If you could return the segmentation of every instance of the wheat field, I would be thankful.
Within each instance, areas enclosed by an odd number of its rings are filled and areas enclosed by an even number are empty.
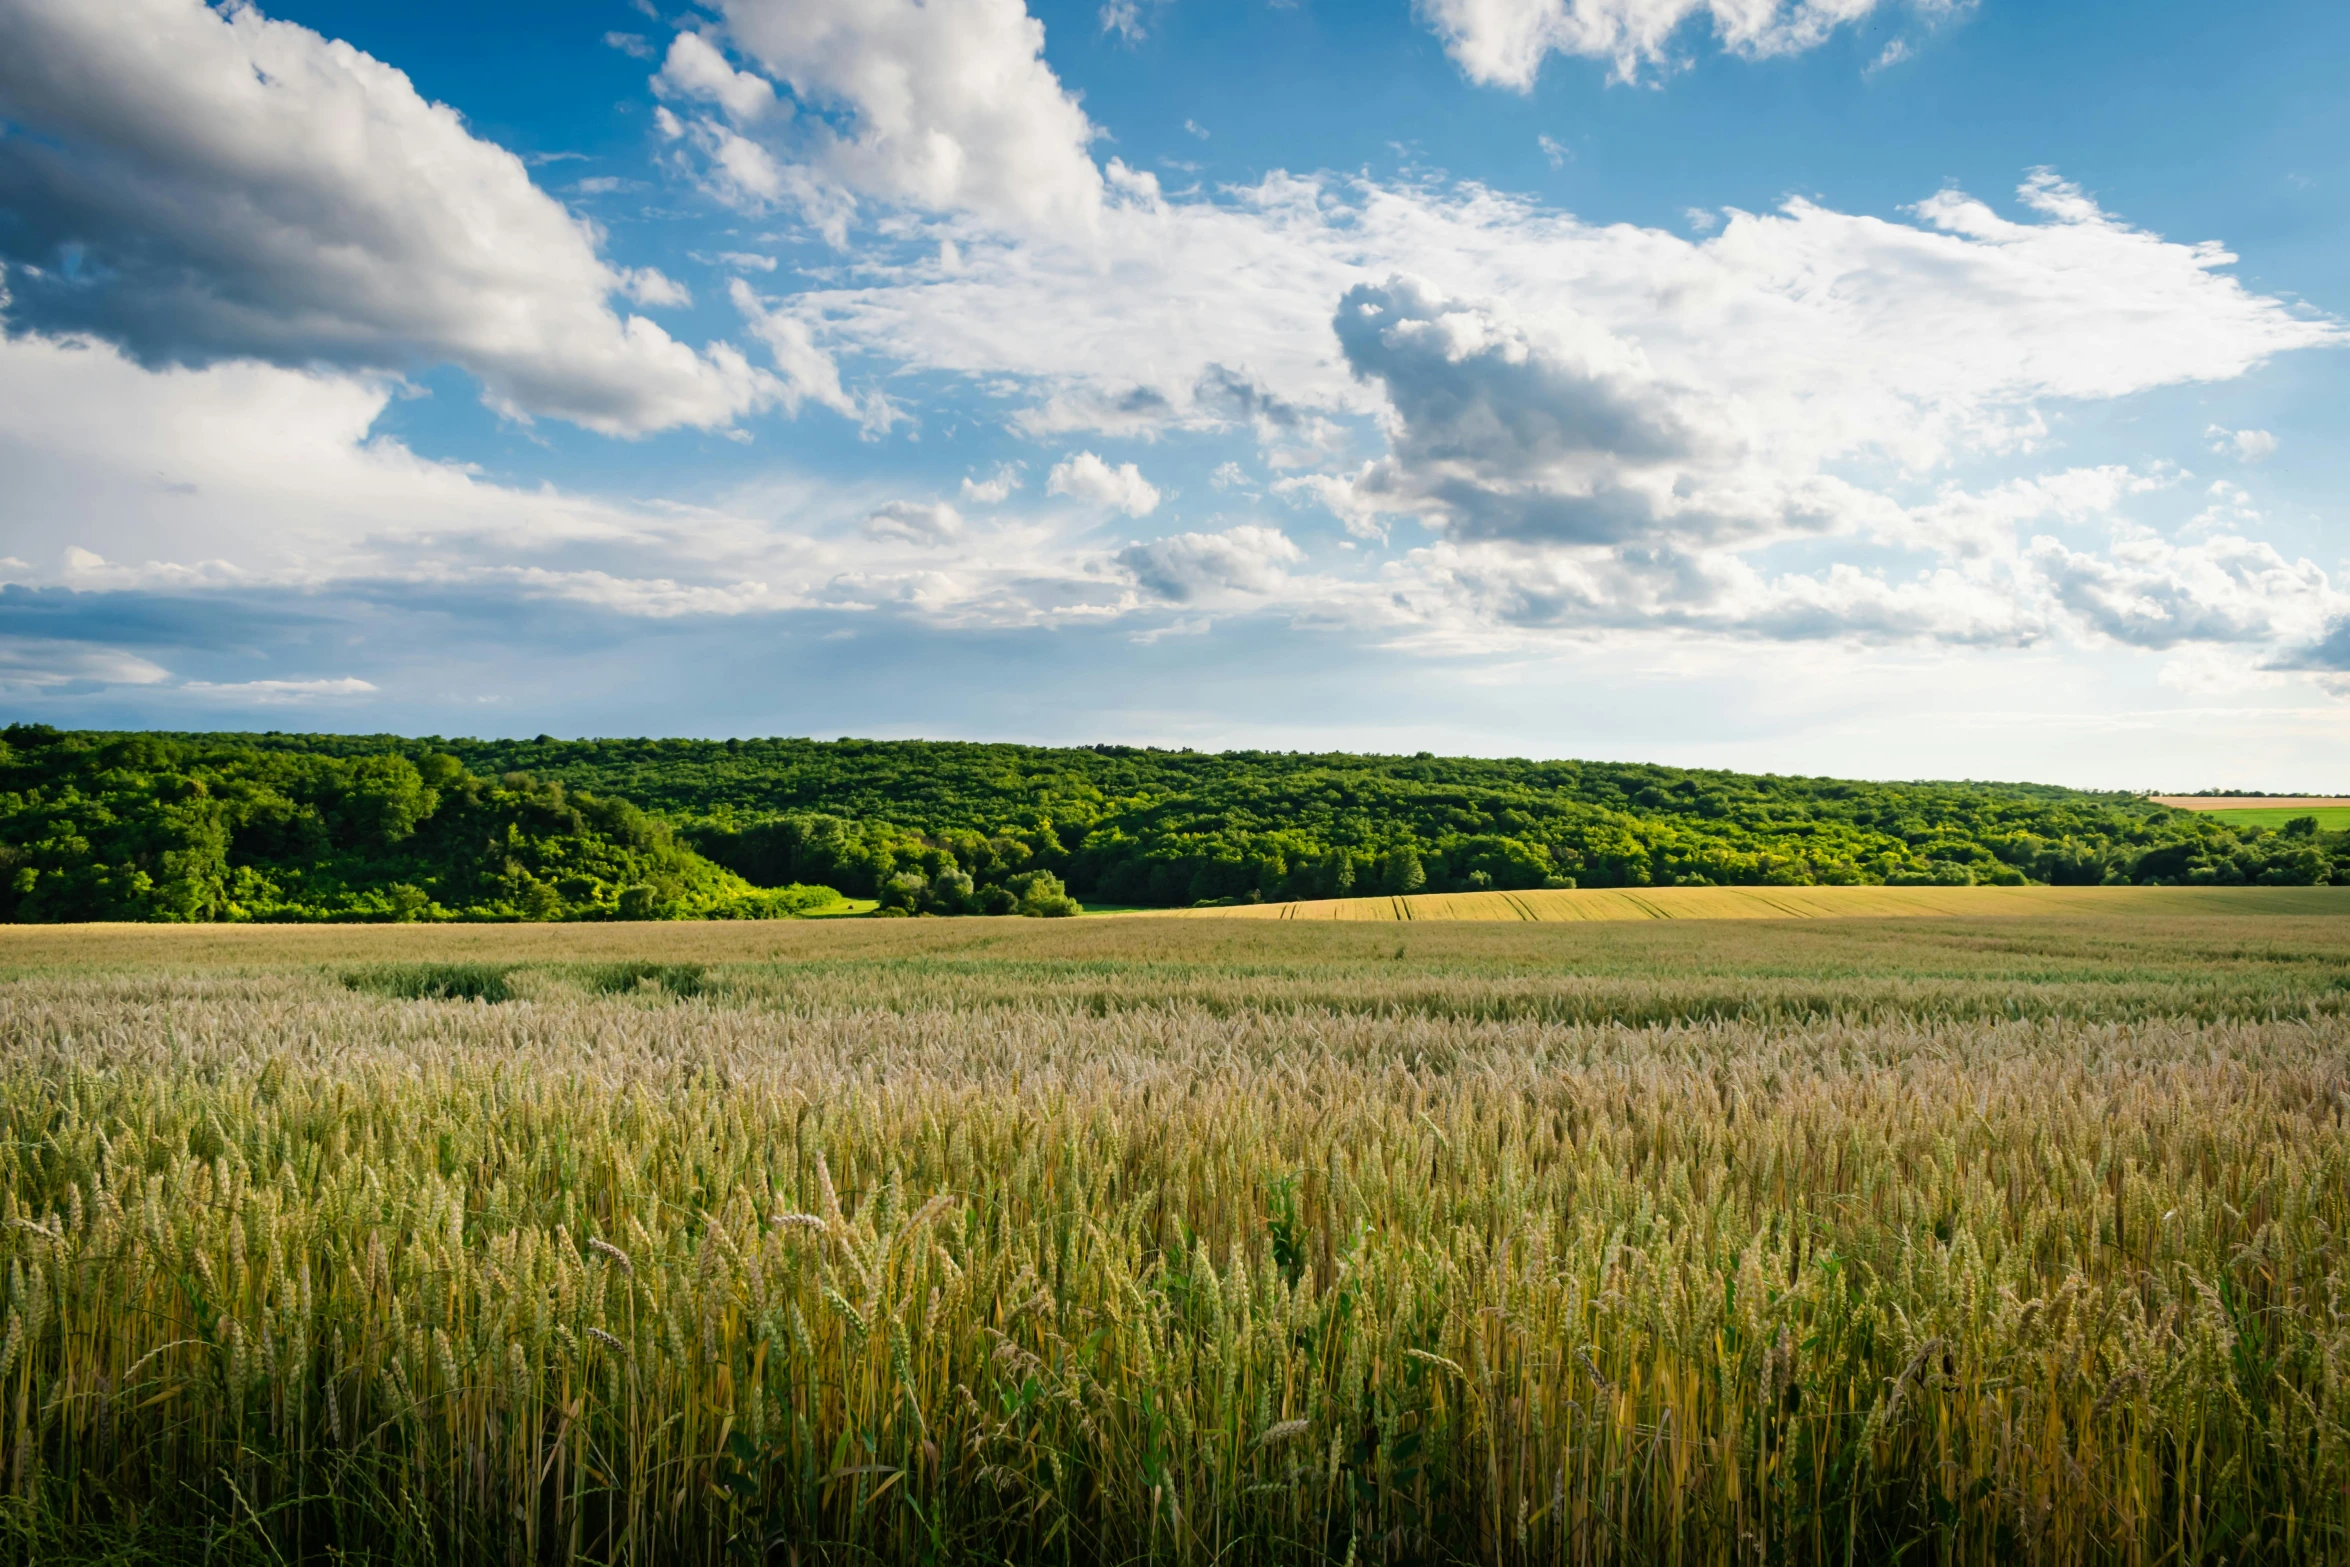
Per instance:
[[[25,1562],[2051,1562],[2329,1562],[2349,1554],[2350,921],[2302,912],[1386,927],[1193,921],[894,921],[744,932],[647,927],[558,935],[361,931],[204,943],[157,931],[5,932],[0,989],[0,1551]]]
[[[1959,887],[1736,887],[1561,889],[1401,895],[1245,905],[1179,911],[1178,917],[1362,921],[1573,921],[1967,917],[1978,918],[2188,912],[2261,912],[2350,915],[2350,888]]]

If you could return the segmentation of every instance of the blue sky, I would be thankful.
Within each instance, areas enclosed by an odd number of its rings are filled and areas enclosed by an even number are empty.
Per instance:
[[[2024,5],[2008,0],[1111,0],[716,0],[710,5],[0,0],[0,707],[50,723],[462,733],[887,735],[1615,757],[1858,776],[2022,777],[2107,786],[2350,789],[2349,110],[2337,87],[2350,21],[2340,6]]]

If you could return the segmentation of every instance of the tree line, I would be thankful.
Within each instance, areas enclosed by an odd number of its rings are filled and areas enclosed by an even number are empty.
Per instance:
[[[2307,884],[2350,881],[2350,843],[2303,817],[2279,832],[2169,809],[2137,796],[2005,783],[1860,781],[1592,762],[891,741],[452,740],[387,736],[61,734],[18,726],[0,735],[0,842],[10,857],[4,918],[575,918],[790,913],[796,901],[847,894],[897,914],[1069,914],[1088,902],[1150,907],[1495,889],[1733,885]]]
[[[236,737],[71,734],[17,724],[0,732],[0,919],[12,921],[322,921],[778,918],[841,901],[830,887],[757,886],[681,844],[673,828],[630,803],[520,774],[484,779],[448,753],[427,749],[313,753],[241,743]]]

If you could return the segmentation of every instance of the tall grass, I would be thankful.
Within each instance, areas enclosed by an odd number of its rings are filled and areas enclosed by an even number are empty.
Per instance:
[[[843,973],[810,998],[788,969],[499,970],[496,1005],[364,973],[56,976],[0,987],[0,1541],[17,1560],[1032,1562],[2325,1562],[2350,1554],[2345,1228],[2350,1225],[2350,1024],[2328,1011],[2201,1022],[1944,1015],[1925,994],[1876,1016],[1619,1025],[1479,1005],[1494,976],[1423,970],[1396,982],[1427,1005],[1251,1004],[1251,973],[1127,980],[1132,1005],[973,999],[927,968],[863,1006]]]

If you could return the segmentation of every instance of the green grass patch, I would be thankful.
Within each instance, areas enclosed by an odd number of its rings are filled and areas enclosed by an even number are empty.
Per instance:
[[[806,919],[831,919],[872,914],[879,907],[876,899],[841,896],[836,902],[809,907],[799,912],[798,917]]]
[[[2350,829],[2350,805],[2314,808],[2239,808],[2200,813],[2237,827],[2258,827],[2279,831],[2289,822],[2302,817],[2314,817],[2321,831],[2332,832]]]
[[[709,983],[711,972],[705,965],[640,961],[575,966],[569,971],[584,980],[588,989],[606,995],[645,994],[683,998],[701,995]]]
[[[516,967],[510,964],[467,962],[422,962],[373,965],[343,972],[342,983],[352,990],[406,1000],[467,1000],[503,1002],[514,998],[511,979]]]

